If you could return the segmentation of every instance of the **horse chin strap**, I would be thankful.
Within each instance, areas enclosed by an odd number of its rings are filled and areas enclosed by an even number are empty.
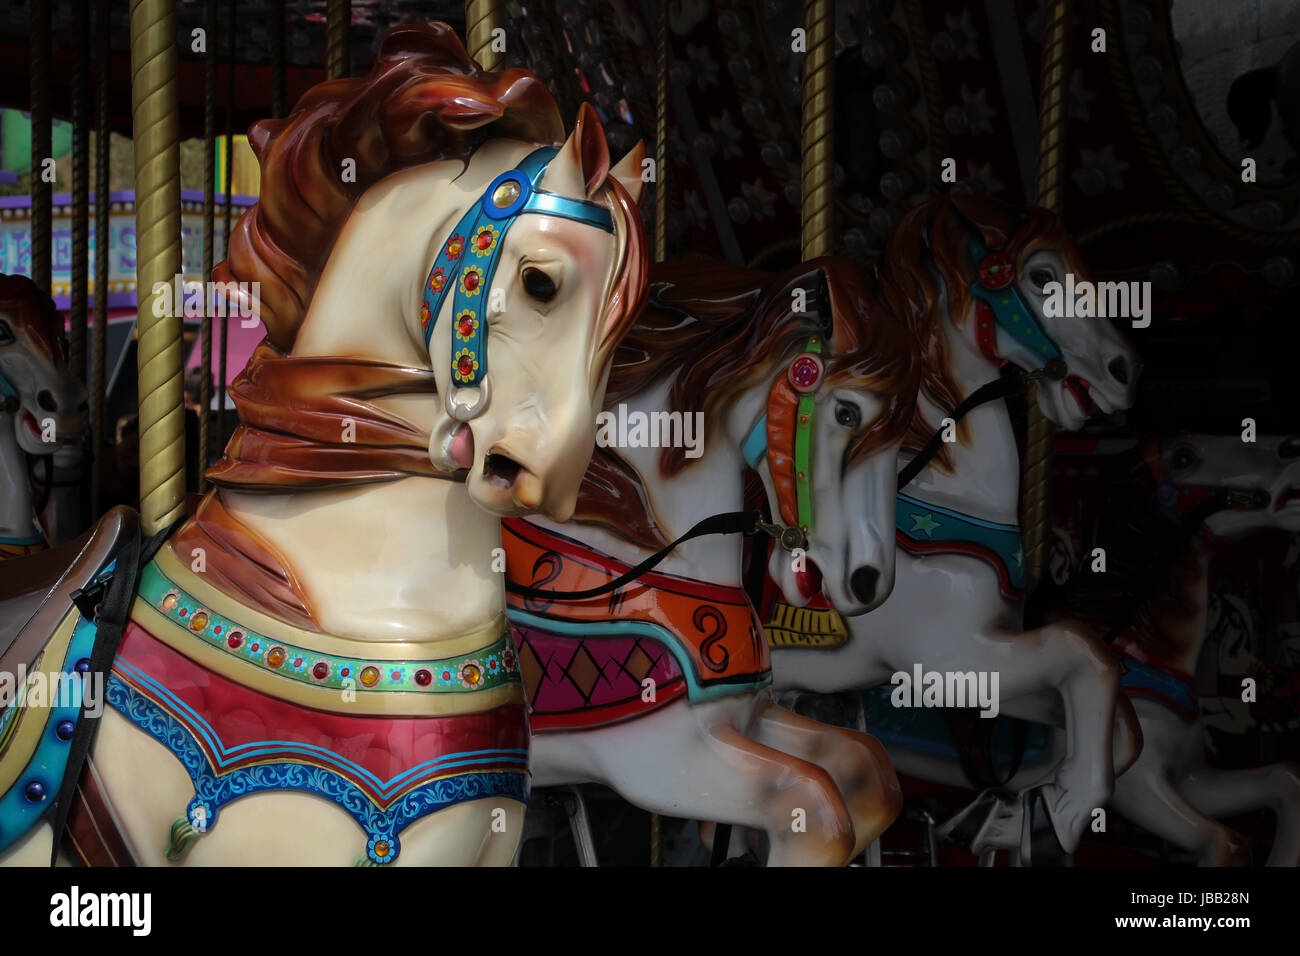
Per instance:
[[[453,292],[450,388],[443,400],[446,411],[456,421],[467,422],[483,412],[490,402],[486,350],[488,309],[484,304],[489,295],[507,232],[520,216],[530,214],[565,219],[614,233],[612,214],[606,206],[584,199],[575,199],[541,190],[540,184],[549,164],[559,150],[555,147],[538,147],[514,168],[497,176],[462,217],[442,245],[424,286],[420,315],[427,350],[448,294]],[[460,389],[477,389],[477,396],[470,402],[457,402],[454,396]]]

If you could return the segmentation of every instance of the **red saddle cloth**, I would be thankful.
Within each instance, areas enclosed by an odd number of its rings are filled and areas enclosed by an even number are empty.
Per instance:
[[[693,700],[749,691],[770,681],[771,660],[761,625],[743,590],[649,571],[632,584],[605,595],[579,601],[538,599],[509,594],[509,609],[535,732],[581,729],[635,717],[686,695]],[[598,587],[624,574],[631,567],[576,541],[516,518],[502,521],[508,580],[523,585],[558,591],[579,591]],[[653,699],[645,700],[645,678],[653,680]]]

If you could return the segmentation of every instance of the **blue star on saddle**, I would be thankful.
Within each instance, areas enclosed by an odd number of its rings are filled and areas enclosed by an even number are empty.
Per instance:
[[[934,520],[932,512],[924,514],[909,514],[914,523],[910,531],[923,531],[929,539],[933,537],[933,532],[941,526],[941,523]]]

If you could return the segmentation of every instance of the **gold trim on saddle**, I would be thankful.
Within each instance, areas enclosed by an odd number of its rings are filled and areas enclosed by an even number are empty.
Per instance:
[[[32,714],[27,707],[25,687],[17,690],[19,697],[11,706],[18,708],[10,719],[14,724],[6,728],[7,742],[0,755],[0,794],[5,794],[28,767],[28,763],[46,729],[50,708],[48,699]],[[44,681],[47,696],[59,688],[66,655],[80,616],[74,608],[64,616],[48,642],[28,671],[27,685],[38,679]]]
[[[791,648],[834,649],[844,646],[848,642],[849,636],[843,617],[833,609],[800,608],[777,601],[773,607],[770,621],[763,627],[769,647]]]
[[[180,561],[164,547],[156,560],[155,581],[150,585],[148,567],[132,610],[132,620],[156,639],[200,665],[246,687],[295,704],[329,712],[394,716],[436,716],[474,713],[523,700],[521,677],[504,614],[487,626],[446,641],[383,643],[358,641],[302,630],[241,606],[183,569],[172,578]]]

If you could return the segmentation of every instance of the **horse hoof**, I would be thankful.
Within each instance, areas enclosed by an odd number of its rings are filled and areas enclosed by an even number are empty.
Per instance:
[[[936,828],[935,833],[937,838],[974,852],[974,848],[981,835],[986,829],[991,819],[1000,813],[1007,802],[1007,795],[995,790],[985,790],[980,793],[974,801],[950,819]]]
[[[1021,838],[1021,865],[1026,866],[1044,866],[1060,862],[1067,854],[1059,839],[1042,787],[1036,787],[1022,792],[1023,820]]]

